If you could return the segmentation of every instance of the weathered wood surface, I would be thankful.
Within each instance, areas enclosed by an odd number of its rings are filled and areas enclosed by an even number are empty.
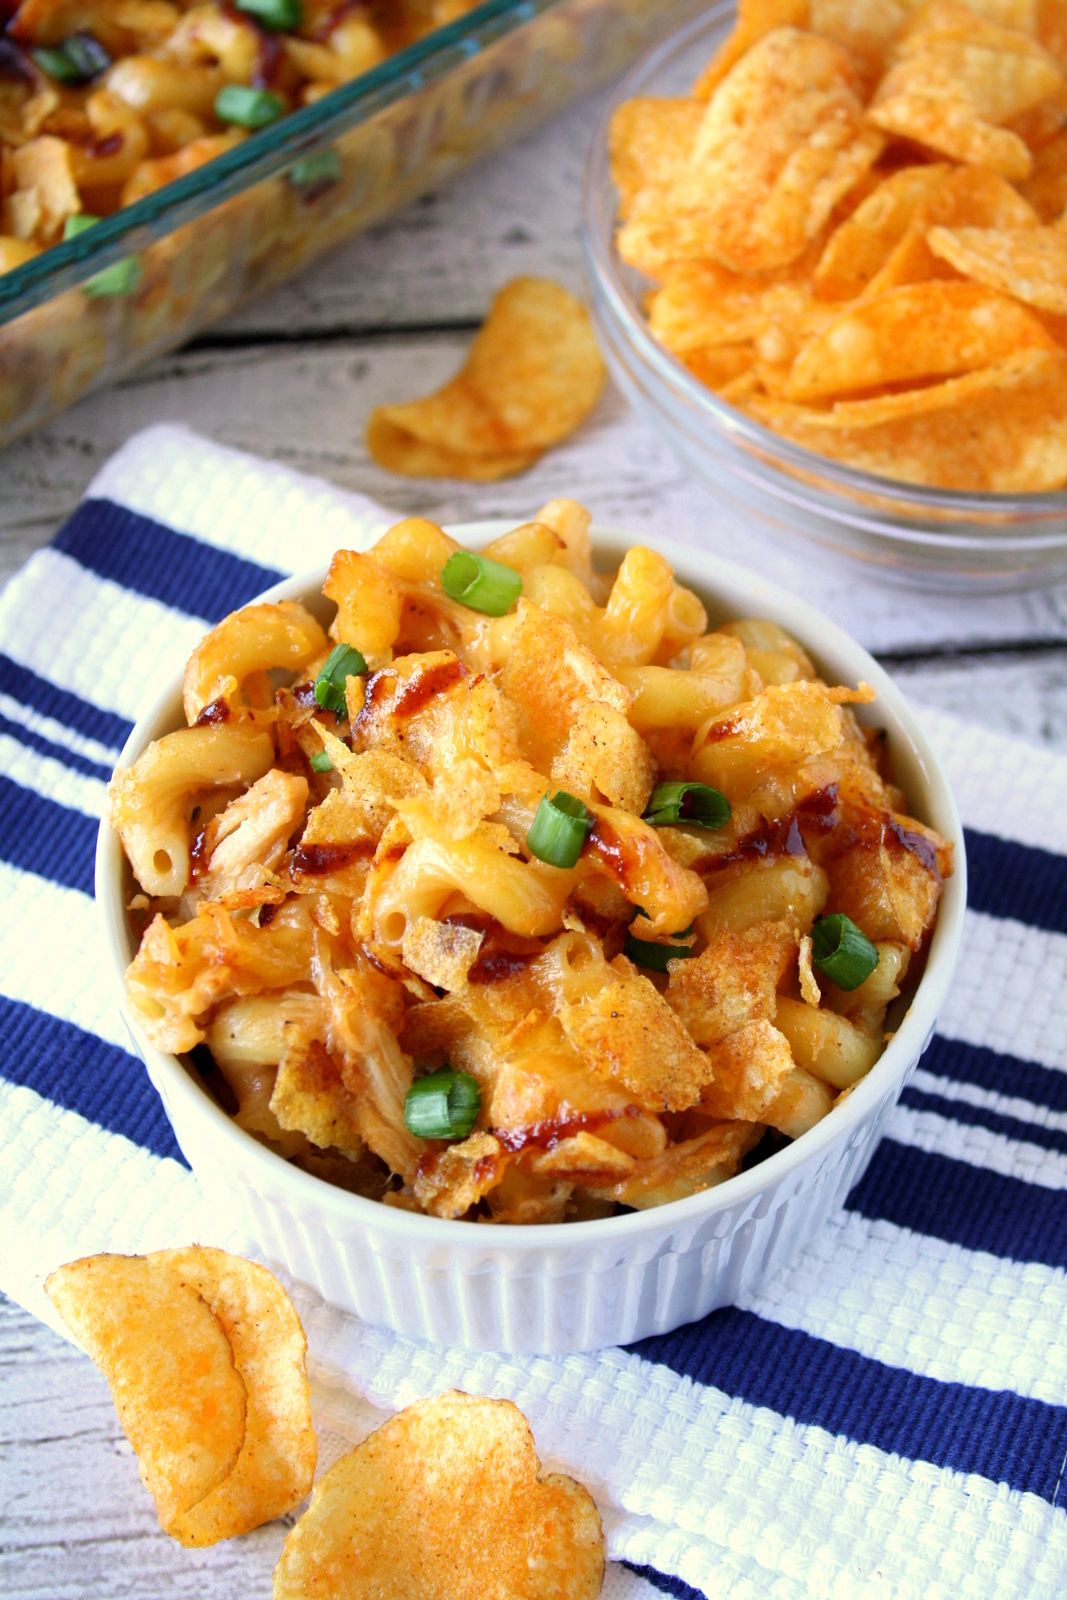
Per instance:
[[[580,289],[579,175],[599,103],[591,102],[345,249],[294,283],[241,312],[190,352],[170,358],[112,392],[91,398],[0,457],[0,579],[11,574],[69,513],[100,463],[136,428],[157,420],[180,420],[216,437],[373,495],[401,512],[420,511],[448,521],[498,515],[522,517],[552,495],[568,492],[590,505],[598,519],[642,535],[669,535],[718,549],[807,594],[882,653],[913,697],[1040,742],[1067,742],[1067,588],[1023,597],[938,598],[880,586],[804,543],[784,551],[723,513],[711,492],[689,481],[664,444],[609,391],[583,433],[522,478],[488,487],[391,479],[368,460],[361,437],[372,404],[425,392],[453,371],[495,288],[519,272],[541,273]],[[162,1600],[182,1596],[266,1595],[285,1528],[273,1525],[230,1547],[184,1552],[160,1533],[100,1376],[86,1359],[16,1307],[0,1301],[0,1593],[18,1600]],[[617,1573],[606,1592],[622,1594],[623,1579]]]

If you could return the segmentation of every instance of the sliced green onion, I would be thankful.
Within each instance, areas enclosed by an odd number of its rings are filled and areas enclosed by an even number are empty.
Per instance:
[[[335,147],[330,147],[301,158],[289,169],[288,177],[291,184],[299,190],[312,194],[322,191],[338,182],[342,174],[341,159]]]
[[[878,967],[879,955],[876,947],[847,915],[838,913],[817,919],[812,930],[812,961],[840,989],[848,991],[856,989]]]
[[[140,260],[135,257],[129,257],[103,270],[88,280],[81,286],[85,294],[92,298],[129,295],[134,292],[140,283],[142,276],[142,268]]]
[[[60,46],[36,48],[31,53],[33,59],[41,70],[58,82],[74,84],[84,83],[100,75],[112,65],[112,57],[91,33],[73,33]]]
[[[310,756],[310,765],[313,771],[320,773],[326,773],[334,770],[332,761],[326,750],[321,750]]]
[[[644,815],[646,821],[655,827],[683,823],[711,829],[720,829],[731,818],[731,806],[727,798],[715,788],[698,782],[671,781],[657,785]]]
[[[63,240],[67,241],[86,231],[97,224],[101,219],[94,215],[82,213],[68,216],[64,221]]]
[[[692,946],[673,945],[638,938],[632,932],[628,932],[623,951],[624,955],[638,966],[648,970],[667,973],[667,962],[677,959],[690,959],[695,955]],[[692,924],[676,937],[685,938],[694,933]]]
[[[287,109],[284,99],[273,91],[236,84],[228,84],[219,91],[214,102],[214,113],[219,120],[240,126],[252,131],[265,127],[283,115]]]
[[[466,1073],[443,1068],[414,1082],[405,1097],[404,1118],[408,1130],[417,1137],[427,1139],[463,1140],[471,1133],[481,1105],[480,1089],[476,1079]]]
[[[91,80],[106,71],[113,63],[113,59],[101,43],[90,32],[78,32],[68,37],[60,48],[85,81]]]
[[[577,861],[592,823],[592,815],[581,800],[565,791],[558,791],[550,798],[547,794],[542,798],[526,838],[527,845],[533,855],[550,865],[562,868],[572,868]]]
[[[99,272],[81,285],[85,294],[92,298],[126,295],[132,293],[141,281],[142,267],[138,257],[128,257]],[[95,226],[101,219],[93,215],[83,213],[66,217],[63,238],[66,242]]]
[[[31,51],[32,59],[43,72],[56,81],[63,83],[78,83],[83,81],[81,72],[62,47],[39,47]]]
[[[367,670],[366,660],[358,650],[345,644],[340,644],[333,650],[317,676],[314,687],[314,695],[317,702],[323,709],[330,710],[340,717],[347,714],[345,687],[348,676],[362,676]]]
[[[301,0],[236,0],[237,9],[256,18],[264,27],[274,30],[292,30],[299,27],[303,19],[303,9]]]
[[[485,557],[464,551],[457,551],[450,556],[441,573],[442,585],[449,596],[477,611],[492,616],[501,616],[507,613],[522,593],[523,583],[521,575],[509,567]]]

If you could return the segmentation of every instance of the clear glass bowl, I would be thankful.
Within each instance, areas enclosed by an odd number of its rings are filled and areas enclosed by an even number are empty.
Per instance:
[[[842,465],[790,443],[719,399],[651,336],[639,305],[649,282],[622,262],[614,247],[617,202],[608,160],[608,130],[614,106],[633,96],[683,96],[733,23],[734,4],[720,1],[641,60],[622,83],[597,132],[586,166],[583,205],[585,264],[592,309],[611,374],[624,396],[671,445],[684,464],[738,509],[757,518],[771,532],[792,544],[798,534],[878,568],[886,576],[927,588],[961,590],[1029,589],[1067,574],[1067,492],[1016,495],[972,494],[911,486]]]
[[[624,69],[649,44],[696,11],[701,0],[492,0],[396,54],[373,70],[257,133],[220,157],[0,277],[0,447],[87,393],[132,371],[157,355],[179,345],[261,289],[276,285],[349,236],[368,227]],[[141,277],[132,294],[97,297],[79,287],[103,268],[130,255],[140,258]],[[340,177],[316,192],[298,188],[286,176],[297,160],[332,146],[340,158]]]

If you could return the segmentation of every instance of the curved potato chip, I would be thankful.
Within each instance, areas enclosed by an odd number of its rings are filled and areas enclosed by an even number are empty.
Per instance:
[[[930,249],[965,276],[989,287],[1001,290],[1031,305],[1062,315],[1067,314],[1067,232],[1059,228],[987,229],[967,227],[955,230],[939,227],[931,230],[928,239]]]
[[[609,150],[612,179],[619,193],[619,215],[625,217],[640,189],[666,189],[687,161],[706,109],[700,101],[692,98],[664,99],[652,97],[636,97],[622,103],[613,114],[609,134]]]
[[[787,407],[758,395],[745,396],[745,410],[780,434],[811,451],[883,477],[941,488],[1005,494],[1035,493],[1062,488],[1067,482],[1067,358],[1056,353],[1028,374],[1015,373],[992,390],[983,386],[976,395],[931,413],[897,418],[868,428],[829,428],[823,415],[805,406]]]
[[[1021,186],[1022,194],[1033,207],[1043,222],[1050,223],[1059,218],[1067,205],[1067,132],[1063,132],[1041,147],[1035,154],[1032,173]]]
[[[372,412],[366,427],[366,442],[371,455],[378,464],[397,474],[413,477],[438,477],[480,482],[491,482],[526,471],[538,461],[542,451],[519,452],[478,455],[450,450],[417,439],[401,425],[388,419],[383,406]]]
[[[162,1253],[175,1277],[203,1298],[220,1322],[232,1347],[234,1362],[248,1392],[244,1440],[232,1471],[192,1508],[174,1519],[165,1530],[186,1546],[203,1546],[244,1533],[289,1511],[305,1497],[311,1487],[317,1455],[305,1368],[306,1338],[292,1302],[274,1276],[263,1267],[215,1248],[194,1247]]]
[[[991,365],[1029,348],[1055,350],[1054,342],[1037,319],[1016,303],[977,284],[950,281],[921,283],[894,289],[874,299],[852,305],[804,347],[794,362],[786,393],[792,400],[814,400],[919,379],[946,376]]]
[[[851,298],[859,293],[883,267],[921,209],[923,202],[931,196],[952,169],[945,164],[906,167],[887,177],[832,234],[816,267],[814,281],[819,295],[830,300]]]
[[[868,299],[892,287],[954,276],[955,270],[931,251],[926,239],[931,226],[957,227],[962,226],[1036,228],[1040,221],[1033,209],[1002,176],[980,167],[940,168],[941,180],[922,201],[906,232],[867,287],[863,295]]]
[[[381,464],[410,475],[445,475],[486,480],[524,469],[544,450],[574,431],[594,407],[604,381],[604,368],[586,308],[565,289],[544,279],[518,278],[499,292],[459,374],[438,392],[418,401],[379,407],[371,414],[367,429],[368,448]]]
[[[817,420],[821,426],[838,429],[860,429],[901,418],[918,416],[956,407],[985,393],[1004,390],[1036,373],[1056,359],[1049,351],[1037,349],[1024,351],[1001,362],[959,377],[913,389],[899,390],[865,399],[836,401],[826,412],[785,402],[782,415]]]
[[[809,25],[809,0],[739,0],[737,21],[733,30],[700,75],[693,87],[693,97],[703,101],[709,100],[717,87],[737,62],[766,34],[782,26],[805,28]]]
[[[1018,134],[1001,127],[1062,87],[1062,77],[1054,61],[1029,34],[982,20],[963,6],[936,0],[916,13],[894,50],[897,60],[879,84],[868,116],[882,130],[912,140],[960,160],[984,165],[1010,179],[1026,178],[1032,166],[1029,150]]]
[[[586,1489],[559,1473],[542,1478],[530,1426],[514,1404],[452,1392],[407,1407],[335,1464],[315,1488],[310,1507],[290,1533],[274,1572],[273,1600],[374,1600],[386,1596],[415,1600],[594,1600],[601,1590],[604,1571],[603,1536],[596,1508]]]
[[[820,230],[838,201],[861,179],[882,150],[884,140],[865,125],[849,52],[832,42],[789,26],[766,34],[728,74],[710,101],[686,170],[678,178],[665,201],[668,215],[686,220],[699,231],[703,255],[737,271],[757,271],[783,266],[796,259]]]
[[[246,1394],[224,1327],[193,1285],[183,1285],[172,1272],[167,1251],[144,1257],[103,1254],[75,1261],[57,1269],[45,1281],[45,1289],[62,1318],[107,1379],[122,1427],[138,1458],[142,1480],[153,1497],[162,1527],[188,1512],[226,1478],[236,1462],[246,1434]]]

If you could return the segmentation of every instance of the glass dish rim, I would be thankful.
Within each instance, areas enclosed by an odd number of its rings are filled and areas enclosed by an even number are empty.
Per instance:
[[[80,234],[42,250],[39,255],[0,276],[0,327],[80,283],[100,270],[205,214],[402,99],[427,87],[524,24],[553,9],[562,0],[485,0],[476,8],[400,50],[369,71],[333,89],[313,104],[294,110],[198,168],[104,219]]]
[[[643,56],[618,83],[597,127],[584,167],[582,187],[582,235],[586,259],[596,287],[601,291],[617,328],[645,366],[721,436],[741,443],[762,467],[801,486],[813,477],[825,481],[812,486],[817,494],[845,499],[847,495],[897,501],[897,507],[871,511],[869,527],[900,542],[941,543],[954,550],[959,547],[959,534],[948,530],[974,516],[989,524],[989,532],[1034,538],[1037,530],[1009,526],[1021,514],[1037,522],[1067,513],[1067,489],[1015,494],[956,490],[916,485],[844,465],[793,443],[731,406],[707,389],[672,353],[654,339],[618,268],[612,225],[606,234],[601,225],[599,195],[611,185],[608,139],[612,115],[623,101],[645,92],[647,81],[703,34],[721,25],[735,10],[734,0],[718,0]],[[882,519],[902,513],[916,518],[925,512],[936,515],[934,527],[918,525],[913,533],[904,525]],[[1049,536],[1049,543],[1062,548],[1063,532]]]

